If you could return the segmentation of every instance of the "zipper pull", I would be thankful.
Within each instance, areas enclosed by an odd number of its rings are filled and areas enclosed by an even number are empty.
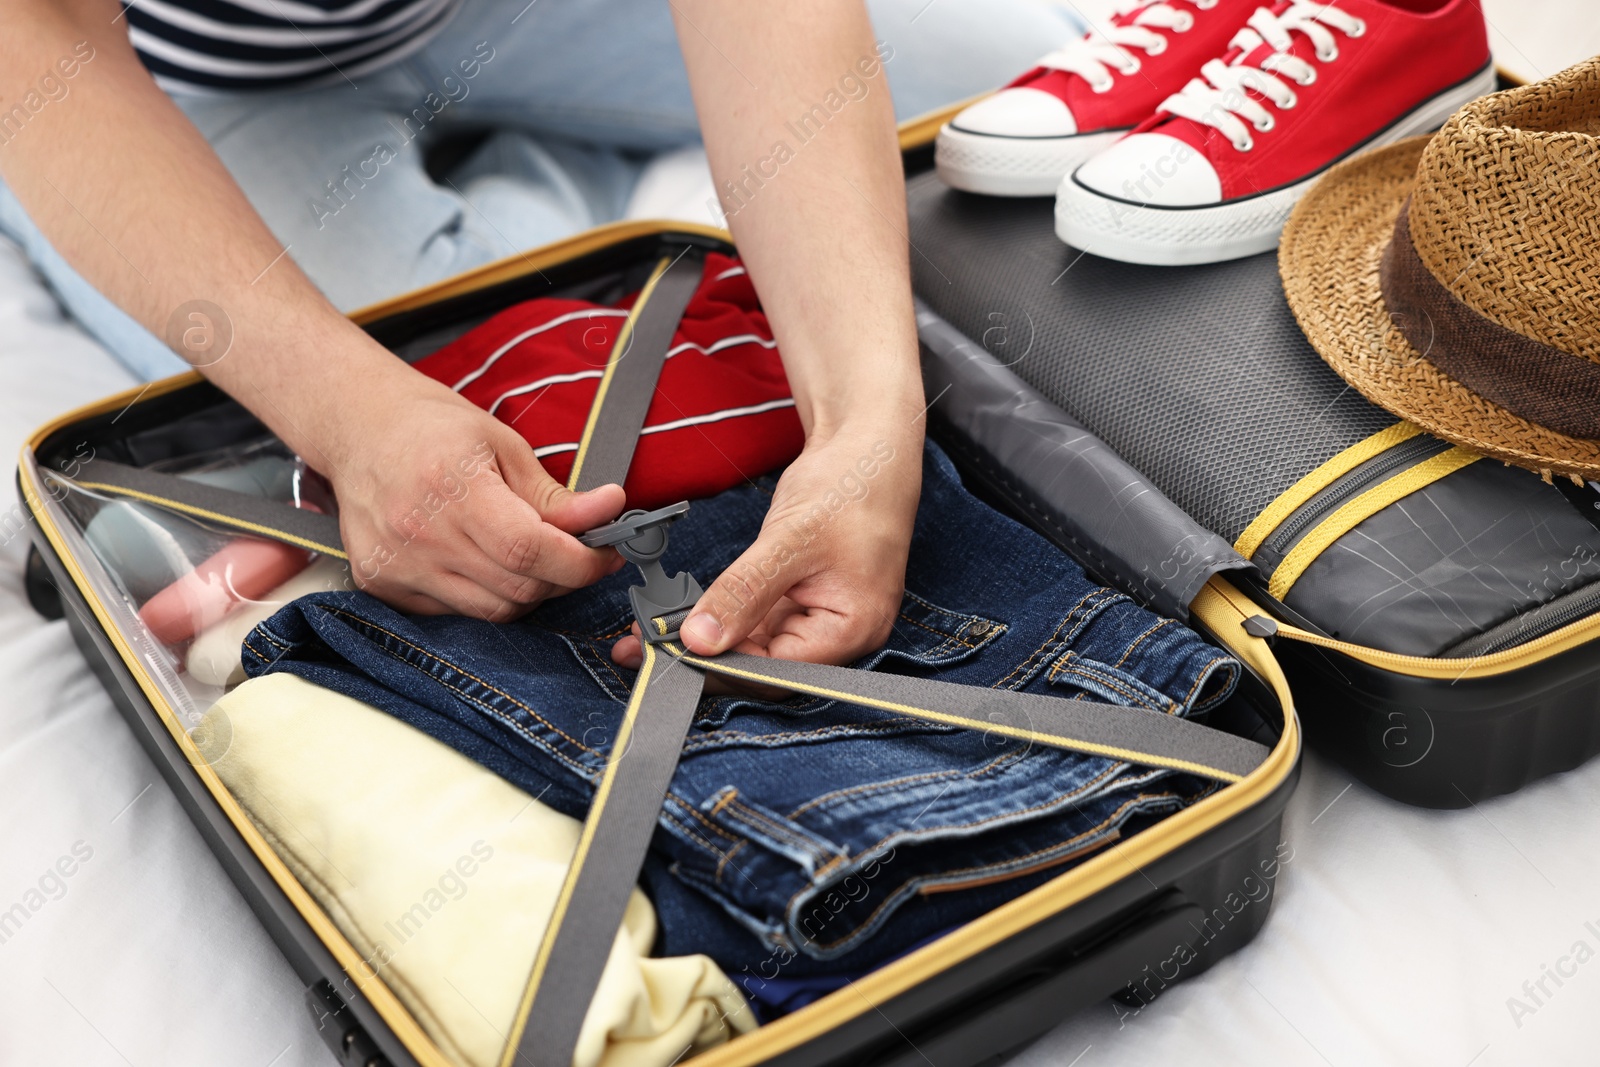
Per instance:
[[[1242,624],[1245,631],[1253,637],[1268,639],[1276,636],[1279,629],[1278,623],[1274,620],[1267,616],[1258,614],[1246,619]]]

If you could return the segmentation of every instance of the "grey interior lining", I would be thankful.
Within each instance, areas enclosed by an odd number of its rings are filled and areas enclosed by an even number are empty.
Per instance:
[[[985,465],[989,480],[1005,479],[1003,490],[1012,503],[1027,507],[1033,520],[1103,580],[1117,586],[1159,612],[1186,620],[1190,602],[1211,574],[1250,566],[1225,540],[1197,523],[1105,444],[918,301],[918,326],[923,352],[924,385],[936,413],[951,424],[977,452],[962,458]]]

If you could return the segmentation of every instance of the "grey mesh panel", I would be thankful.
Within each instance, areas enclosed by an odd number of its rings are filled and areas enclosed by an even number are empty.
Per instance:
[[[1212,574],[1250,566],[1225,539],[1203,527],[1151,485],[1149,480],[1070,417],[918,301],[917,320],[923,355],[924,385],[934,411],[961,432],[956,454],[1014,503],[1026,502],[1029,520],[1098,575],[1163,614],[1187,620],[1190,602]]]
[[[1272,254],[1196,268],[1150,268],[1100,259],[1067,247],[1055,236],[1050,199],[999,199],[954,192],[929,173],[909,183],[914,288],[927,305],[1104,440],[1196,520],[1232,541],[1263,508],[1304,474],[1336,453],[1398,420],[1351,391],[1311,350],[1286,307]]]

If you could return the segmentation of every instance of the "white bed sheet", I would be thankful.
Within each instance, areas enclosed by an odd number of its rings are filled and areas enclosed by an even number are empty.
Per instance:
[[[1283,828],[1293,853],[1277,882],[1271,918],[1257,941],[1204,974],[1176,985],[1137,1015],[1111,1003],[1077,1014],[1015,1058],[1016,1067],[1176,1064],[1440,1065],[1444,1067],[1594,1062],[1600,971],[1600,762],[1459,812],[1427,812],[1389,802],[1310,753]],[[287,1067],[331,1064],[303,1006],[300,984],[212,856],[78,654],[63,622],[43,623],[27,605],[20,578],[28,535],[8,492],[0,523],[0,913],[22,900],[60,858],[92,853],[0,948],[0,1065],[86,1065]],[[13,247],[0,242],[0,456],[13,457],[28,433],[48,417],[130,384],[126,373],[67,320]],[[1513,69],[1537,77],[1600,48],[1587,0],[1525,4],[1494,0],[1488,6],[1499,56]]]

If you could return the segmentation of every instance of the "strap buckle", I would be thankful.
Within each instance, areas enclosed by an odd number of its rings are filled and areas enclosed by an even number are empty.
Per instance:
[[[654,511],[634,510],[625,513],[616,520],[580,535],[577,540],[589,547],[615,547],[622,556],[637,567],[644,579],[644,585],[629,588],[630,600],[644,640],[654,643],[676,640],[684,617],[702,595],[703,589],[691,574],[682,572],[669,576],[659,562],[668,547],[668,527],[689,511],[689,502],[683,501]]]

